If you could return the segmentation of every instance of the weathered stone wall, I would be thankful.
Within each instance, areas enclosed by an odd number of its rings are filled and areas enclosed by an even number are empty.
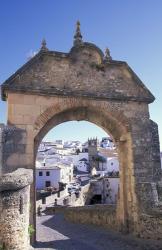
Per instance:
[[[140,119],[132,120],[132,133],[133,149],[134,167],[134,171],[136,178],[136,191],[138,198],[138,207],[143,211],[158,205],[159,199],[157,191],[157,187],[158,183],[161,179],[160,151],[159,144],[158,129],[157,124],[150,120],[145,117]]]
[[[32,170],[20,169],[12,173],[4,175],[0,177],[0,246],[3,246],[7,250],[29,250],[29,235],[28,231],[29,223],[30,196],[30,185],[33,179]]]
[[[21,154],[24,154],[26,151],[26,131],[23,129],[19,128],[15,126],[9,126],[2,124],[0,126],[0,166],[1,166],[0,170],[0,174],[3,174],[14,171],[15,170],[20,167],[20,164]]]
[[[158,199],[160,203],[161,206],[162,204],[162,180],[158,182],[157,185],[157,189]]]
[[[115,206],[101,205],[95,205],[91,206],[87,206],[71,208],[67,208],[64,213],[65,219],[75,223],[87,224],[91,224],[105,227],[111,229],[117,230],[118,228],[118,224],[116,218],[116,211]]]
[[[145,117],[139,118],[135,120],[133,118],[131,122],[132,124],[132,138],[134,147],[134,151],[133,152],[135,165],[134,169],[137,179],[138,182],[148,182],[148,181],[152,182],[156,182],[160,180],[161,178],[161,171],[160,156],[159,139],[158,132],[158,128],[156,123],[150,120]]]
[[[162,211],[158,211],[154,212],[153,211],[149,213],[151,214],[141,214],[140,217],[139,224],[138,222],[136,234],[139,237],[147,239],[153,239],[157,240],[162,239]]]
[[[116,219],[116,207],[112,205],[97,205],[89,206],[85,205],[87,206],[67,207],[51,207],[47,208],[46,213],[51,215],[55,213],[56,212],[62,212],[64,215],[65,219],[71,222],[85,224],[91,224],[100,226],[111,229],[118,230],[119,228],[119,224],[117,220]]]
[[[3,129],[4,125],[2,124],[0,124],[0,177],[2,175],[2,171],[3,161]]]
[[[13,90],[23,90],[28,92],[43,93],[47,95],[81,96],[110,99],[122,100],[127,98],[132,100],[136,99],[140,100],[152,101],[155,99],[139,79],[125,62],[112,60],[108,62],[103,60],[103,55],[96,46],[90,45],[86,44],[80,47],[72,49],[69,54],[49,51],[39,53],[20,71],[2,86],[2,90],[8,89]]]

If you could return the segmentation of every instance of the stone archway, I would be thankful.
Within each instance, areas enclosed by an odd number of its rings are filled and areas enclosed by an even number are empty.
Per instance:
[[[100,107],[99,109],[95,106],[99,104],[99,103],[96,104],[94,100],[90,101],[80,100],[74,98],[70,99],[69,98],[63,99],[59,98],[59,102],[53,106],[51,106],[40,115],[36,120],[35,125],[34,123],[35,129],[38,132],[35,137],[34,142],[35,152],[37,152],[37,148],[42,139],[49,130],[54,127],[63,122],[75,120],[82,121],[80,120],[85,120],[93,123],[104,129],[107,133],[111,134],[115,140],[116,143],[119,150],[119,159],[121,168],[120,171],[120,181],[121,179],[120,188],[120,198],[118,206],[117,216],[121,226],[127,226],[128,217],[131,217],[131,221],[135,219],[137,220],[137,208],[136,199],[135,188],[129,180],[134,178],[133,173],[133,169],[131,170],[133,163],[132,158],[132,154],[131,135],[129,129],[129,125],[127,120],[124,116],[124,114],[120,115],[116,111],[116,117],[107,109],[108,105],[104,102],[100,102]],[[128,192],[123,190],[129,190],[129,194],[132,200],[131,201],[132,205],[128,209],[127,194]],[[128,171],[129,168],[130,174],[126,176],[126,170]],[[135,182],[132,180],[133,184]]]
[[[149,209],[156,206],[158,202],[156,187],[161,178],[159,142],[157,125],[150,120],[148,104],[154,101],[154,97],[128,65],[124,62],[112,60],[109,50],[107,48],[105,56],[97,46],[91,43],[83,42],[79,27],[78,25],[74,39],[74,45],[69,53],[65,53],[53,51],[49,51],[44,40],[38,54],[31,59],[4,83],[2,85],[2,99],[8,102],[8,125],[13,129],[13,133],[9,130],[5,135],[5,143],[3,143],[3,160],[2,173],[11,172],[21,167],[30,169],[34,169],[35,152],[39,143],[44,135],[53,127],[65,121],[76,120],[86,120],[94,123],[112,135],[118,145],[119,157],[121,169],[120,201],[117,210],[117,219],[119,223],[119,227],[126,227],[131,232],[135,232],[140,231],[139,226],[141,219],[141,214]],[[31,192],[31,204],[35,200],[34,192]],[[33,209],[31,214],[35,215]]]

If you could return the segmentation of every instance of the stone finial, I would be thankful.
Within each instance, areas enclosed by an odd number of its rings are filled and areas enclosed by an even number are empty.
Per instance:
[[[46,45],[46,41],[47,40],[43,39],[41,45],[42,45],[40,50],[43,51],[48,51],[48,49]]]
[[[82,38],[80,27],[80,23],[81,22],[77,21],[76,26],[76,31],[74,37],[74,46],[81,45],[83,43]]]
[[[110,55],[110,51],[107,47],[105,50],[105,58],[104,56],[105,61],[109,61],[113,59],[112,58]]]

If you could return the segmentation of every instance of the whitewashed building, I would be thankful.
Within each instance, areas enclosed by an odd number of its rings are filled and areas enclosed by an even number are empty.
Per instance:
[[[68,156],[72,159],[73,164],[77,169],[80,164],[80,160],[84,158],[85,159],[86,159],[88,164],[89,160],[88,153],[86,152],[82,152],[78,154],[72,154]]]
[[[105,158],[105,162],[99,162],[99,166],[97,170],[96,169],[96,174],[100,174],[102,176],[106,175],[109,172],[118,172],[119,170],[119,162],[117,157],[111,157],[109,158]]]
[[[36,172],[36,189],[38,190],[42,190],[47,188],[48,187],[52,187],[58,189],[59,187],[59,182],[66,183],[64,184],[68,184],[72,181],[73,177],[73,165],[62,165],[64,164],[54,165],[56,164],[51,165],[43,166],[39,163],[37,163]]]
[[[102,176],[107,175],[108,172],[118,172],[119,170],[119,164],[118,155],[115,149],[111,150],[113,149],[100,148],[98,156],[99,156],[100,159],[101,157],[101,161],[98,162],[97,174],[100,174]]]
[[[80,159],[77,166],[77,170],[83,172],[88,172],[88,168],[89,164],[88,166],[88,160],[85,158],[81,158],[83,159]]]
[[[119,177],[109,178],[111,177],[101,177],[103,178],[95,179],[90,181],[90,193],[92,201],[96,196],[101,200],[97,200],[100,202],[98,203],[109,204],[115,204],[117,203],[120,181]],[[95,204],[95,202],[93,203],[90,202],[90,204]]]
[[[101,147],[106,148],[112,149],[111,148],[113,149],[115,146],[111,137],[103,137],[100,143]]]
[[[107,170],[108,172],[115,171],[113,172],[119,171],[119,164],[118,157],[109,157],[111,158],[107,158]]]

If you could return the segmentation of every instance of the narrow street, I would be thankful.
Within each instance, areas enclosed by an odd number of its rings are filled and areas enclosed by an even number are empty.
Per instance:
[[[141,240],[136,241],[135,239],[129,236],[124,236],[118,233],[111,232],[98,227],[71,223],[65,221],[62,214],[57,214],[53,216],[48,216],[44,215],[37,218],[37,243],[35,247],[40,250],[44,249],[51,250],[55,249],[58,250],[156,250],[162,250],[162,245],[160,248],[160,243],[151,245],[152,242]]]

